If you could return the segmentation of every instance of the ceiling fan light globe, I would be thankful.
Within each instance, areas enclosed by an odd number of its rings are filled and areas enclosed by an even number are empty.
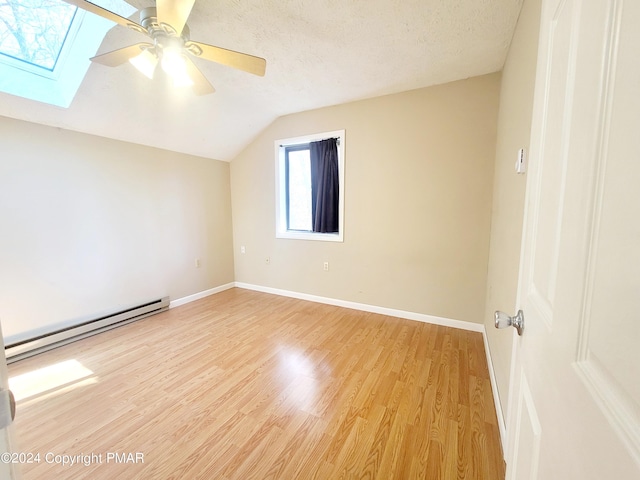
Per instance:
[[[150,79],[153,79],[155,70],[157,66],[158,61],[157,56],[145,49],[140,54],[128,60],[135,68],[143,74]]]
[[[178,88],[191,87],[195,84],[194,83],[193,81],[189,76],[186,71],[181,74],[172,76],[172,78],[173,86]]]
[[[171,78],[172,82],[175,87],[189,87],[193,85],[193,82],[188,73],[186,64],[186,60],[181,49],[169,47],[163,49],[161,63],[162,68],[167,75]]]
[[[168,75],[173,76],[177,74],[177,72],[185,72],[186,68],[185,61],[183,57],[181,49],[168,48],[163,49],[161,63],[162,68]]]

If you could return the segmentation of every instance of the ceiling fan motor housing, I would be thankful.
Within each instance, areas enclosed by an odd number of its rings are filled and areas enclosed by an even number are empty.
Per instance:
[[[140,11],[140,17],[141,25],[147,30],[148,34],[154,41],[154,46],[153,50],[161,61],[165,70],[172,68],[167,66],[164,57],[168,60],[169,55],[164,52],[171,52],[173,57],[184,53],[185,44],[189,39],[189,27],[185,24],[180,35],[171,25],[164,23],[159,23],[157,17],[157,9],[154,7],[149,7]]]
[[[170,37],[180,39],[183,43],[189,40],[190,36],[190,31],[187,24],[184,25],[182,32],[177,32],[172,25],[164,23],[159,23],[157,17],[157,11],[156,7],[149,7],[140,11],[140,23],[147,31],[150,37],[156,40],[163,37]]]

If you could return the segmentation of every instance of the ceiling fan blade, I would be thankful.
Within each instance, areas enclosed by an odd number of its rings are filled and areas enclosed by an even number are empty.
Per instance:
[[[140,43],[103,54],[91,58],[90,60],[107,66],[114,67],[118,66],[139,55],[146,48],[153,48],[153,45],[148,43]]]
[[[188,52],[195,56],[238,69],[260,76],[264,76],[266,68],[266,59],[239,52],[198,42],[191,41],[184,43]]]
[[[169,25],[180,35],[186,23],[195,2],[195,0],[157,0],[156,5],[158,22]]]
[[[92,13],[124,26],[140,32],[141,33],[147,34],[147,30],[137,23],[92,3],[85,0],[63,0],[67,3]]]
[[[204,95],[215,92],[215,89],[203,74],[189,58],[184,57],[187,72],[190,78],[193,82],[192,89],[196,95]]]

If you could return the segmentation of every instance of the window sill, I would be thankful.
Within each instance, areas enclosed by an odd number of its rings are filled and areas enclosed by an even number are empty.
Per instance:
[[[339,242],[343,242],[343,235],[340,233],[330,234],[332,233],[313,233],[309,232],[287,231],[276,231],[276,238],[317,241]]]

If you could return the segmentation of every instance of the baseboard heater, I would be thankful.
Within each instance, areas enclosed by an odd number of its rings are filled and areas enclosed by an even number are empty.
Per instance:
[[[161,298],[108,315],[73,326],[62,329],[30,339],[5,346],[6,363],[11,363],[37,354],[99,333],[114,328],[130,323],[169,309],[169,297]]]

